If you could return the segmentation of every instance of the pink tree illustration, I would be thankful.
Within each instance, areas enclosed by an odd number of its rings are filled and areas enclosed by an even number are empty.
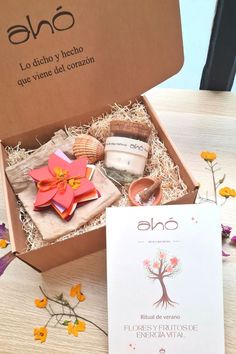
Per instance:
[[[152,305],[157,306],[161,306],[166,308],[170,305],[171,307],[178,303],[171,300],[168,294],[164,279],[173,277],[180,271],[180,262],[178,258],[174,257],[170,257],[167,253],[163,251],[159,251],[156,258],[152,261],[147,259],[142,262],[147,272],[149,278],[154,280],[158,280],[161,286],[162,291],[162,295],[159,300]]]

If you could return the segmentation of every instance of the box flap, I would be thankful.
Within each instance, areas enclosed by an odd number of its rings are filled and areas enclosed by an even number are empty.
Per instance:
[[[120,103],[137,96],[176,73],[183,64],[182,40],[178,0],[62,0],[58,1],[36,0],[9,0],[1,5],[0,37],[1,64],[0,109],[0,138],[4,139],[57,122],[86,113],[115,102]]]

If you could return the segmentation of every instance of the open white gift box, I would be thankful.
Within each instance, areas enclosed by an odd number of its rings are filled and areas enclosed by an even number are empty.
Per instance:
[[[175,164],[178,165],[181,177],[188,188],[188,194],[172,203],[194,203],[197,192],[197,185],[184,165],[172,142],[147,99],[142,93],[178,72],[183,64],[183,55],[179,5],[178,0],[112,0],[82,0],[40,1],[17,0],[4,3],[1,16],[1,85],[0,89],[1,103],[0,112],[1,166],[9,231],[13,252],[22,260],[39,271],[43,271],[101,249],[105,247],[105,227],[101,227],[79,236],[31,251],[25,252],[25,237],[19,217],[16,197],[5,175],[6,159],[5,146],[10,145],[14,146],[20,141],[25,148],[34,148],[38,146],[38,141],[45,142],[60,128],[88,122],[94,117],[110,110],[110,105],[115,103],[124,104],[138,99],[143,102],[158,132],[159,137],[163,142]]]

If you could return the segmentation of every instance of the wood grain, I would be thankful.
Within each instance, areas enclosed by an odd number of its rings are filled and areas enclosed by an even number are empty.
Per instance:
[[[80,281],[83,285],[83,290],[87,298],[78,308],[80,314],[95,322],[107,331],[106,276],[105,250],[99,252],[40,274],[18,260],[14,261],[0,279],[0,308],[1,318],[0,353],[8,354],[17,352],[21,354],[36,353],[77,353],[87,354],[108,353],[107,338],[93,326],[89,325],[86,332],[79,334],[78,338],[67,335],[66,328],[49,328],[48,338],[45,344],[36,343],[33,338],[33,328],[44,324],[47,320],[48,316],[45,310],[34,308],[34,298],[41,296],[38,288],[41,284],[48,294],[52,295],[62,292],[68,294],[70,287]],[[225,184],[236,188],[236,165],[235,161],[236,141],[235,137],[236,129],[236,95],[231,93],[219,93],[203,91],[194,91],[155,89],[148,93],[148,97],[162,120],[189,168],[194,176],[201,183],[201,192],[204,196],[205,191],[212,192],[210,177],[205,169],[204,163],[199,156],[199,152],[203,150],[215,151],[218,155],[218,162],[221,168],[219,175],[226,173]],[[236,248],[228,243],[223,248],[231,254],[223,263],[224,295],[226,354],[235,354],[236,342],[235,329],[236,323]],[[236,200],[229,200],[222,208],[222,223],[232,225],[236,235]],[[0,182],[0,221],[6,221],[2,191]],[[6,251],[0,251],[1,256]],[[214,298],[214,294],[210,295]]]

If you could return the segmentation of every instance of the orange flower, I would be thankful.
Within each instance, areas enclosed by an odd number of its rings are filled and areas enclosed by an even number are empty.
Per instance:
[[[80,284],[76,284],[78,285],[73,286],[70,291],[70,295],[71,297],[75,297],[79,292],[80,294],[81,289],[81,285]]]
[[[72,334],[77,337],[78,336],[78,332],[82,332],[85,331],[86,327],[86,326],[85,322],[81,321],[77,321],[74,325],[72,322],[69,322],[67,328],[68,334]]]
[[[235,197],[236,196],[236,192],[235,190],[228,187],[224,187],[219,190],[219,194],[223,197],[227,198],[231,197]]]
[[[4,239],[0,239],[0,248],[2,249],[7,247],[8,246],[8,242]]]
[[[76,284],[78,285],[73,286],[70,291],[70,296],[73,297],[77,297],[77,299],[81,302],[83,302],[85,300],[85,296],[84,295],[81,291],[81,284]]]
[[[212,152],[204,151],[200,153],[201,158],[202,158],[206,161],[207,161],[211,162],[215,160],[217,156],[216,153]]]
[[[38,299],[36,298],[34,302],[35,302],[35,306],[39,308],[45,308],[47,305],[47,298],[45,297],[42,299]]]
[[[41,342],[42,343],[46,341],[47,335],[48,332],[46,327],[41,327],[39,328],[35,328],[33,333],[34,335],[34,339],[36,340],[40,340]]]
[[[84,294],[83,293],[79,293],[81,294],[77,295],[77,299],[81,302],[85,301],[86,298]]]

